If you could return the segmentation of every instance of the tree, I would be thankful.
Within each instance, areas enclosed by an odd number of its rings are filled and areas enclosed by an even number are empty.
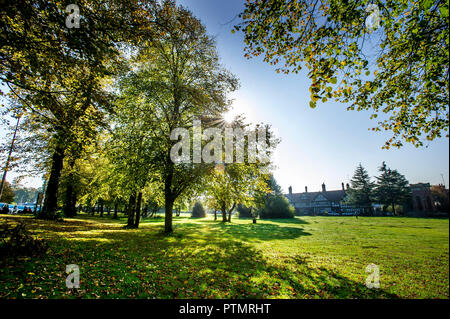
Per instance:
[[[242,185],[241,180],[238,178],[239,174],[230,174],[230,170],[226,170],[226,166],[219,163],[212,173],[210,173],[207,182],[207,193],[210,198],[211,205],[216,209],[216,208],[222,212],[222,221],[224,222],[228,221],[227,214],[230,216],[229,220],[231,220],[231,215],[234,209],[240,200],[240,195],[242,195],[238,186]]]
[[[225,129],[231,129],[242,132],[241,137],[235,136],[235,142],[236,146],[231,153],[233,159],[236,158],[236,162],[225,162],[227,154],[222,154],[222,160],[226,163],[218,163],[215,168],[205,181],[206,189],[211,206],[221,211],[223,222],[230,222],[233,210],[240,204],[248,208],[255,221],[256,215],[255,209],[259,209],[262,205],[265,197],[270,191],[268,183],[271,183],[270,176],[270,171],[272,167],[271,157],[279,141],[274,135],[270,125],[259,123],[255,125],[253,130],[250,124],[246,124],[243,117],[236,117],[232,123],[225,123]],[[239,147],[242,151],[242,158],[238,161],[239,156],[237,151]],[[223,139],[223,145],[227,144],[226,139]],[[252,154],[256,149],[258,154]]]
[[[449,115],[448,111],[449,89],[449,46],[448,1],[440,0],[403,1],[397,0],[390,1],[368,0],[358,1],[336,0],[248,0],[245,9],[239,16],[244,20],[232,30],[242,30],[245,36],[245,57],[264,55],[264,61],[273,65],[283,64],[276,71],[298,73],[305,65],[309,71],[308,76],[312,82],[310,87],[311,97],[310,106],[314,108],[319,100],[324,103],[332,98],[340,102],[351,103],[347,110],[367,110],[372,112],[371,119],[381,115],[377,126],[371,129],[376,131],[389,130],[393,134],[383,147],[402,146],[404,141],[412,143],[417,147],[423,145],[423,140],[432,140],[444,134],[448,138]]]
[[[282,191],[281,187],[277,182],[273,174],[269,174],[268,185],[268,186],[270,190],[271,194],[276,195],[282,195]]]
[[[278,184],[273,174],[268,174],[266,181],[266,187],[259,188],[255,188],[252,197],[252,201],[247,205],[251,205],[248,207],[242,204],[238,205],[239,217],[248,217],[253,218],[254,223],[256,223],[256,218],[261,215],[261,213],[265,214],[266,219],[271,214],[272,204],[276,201],[283,202],[283,199],[278,198],[284,198],[281,188]],[[281,213],[274,214],[280,216],[284,216],[290,218],[291,210],[289,207],[285,208],[280,208]]]
[[[214,204],[213,206],[218,208],[222,213],[222,222],[231,222],[231,215],[235,208],[240,204],[244,205],[251,210],[256,207],[258,203],[256,193],[259,192],[266,194],[268,190],[266,181],[267,175],[261,171],[261,167],[256,164],[244,163],[233,163],[229,164],[218,164],[211,175],[208,176],[207,189],[207,194],[213,198]]]
[[[131,121],[123,121],[123,134],[130,134],[129,143],[143,143],[149,147],[142,148],[146,153],[129,152],[128,154],[139,159],[148,155],[147,165],[136,164],[136,169],[143,169],[160,182],[161,190],[164,195],[165,217],[165,233],[172,233],[172,213],[175,200],[185,192],[199,183],[203,175],[207,173],[211,166],[203,163],[194,163],[192,153],[189,161],[174,163],[171,158],[171,151],[176,142],[170,138],[175,129],[191,129],[195,119],[212,117],[224,112],[229,108],[230,102],[227,97],[227,93],[236,89],[238,85],[237,79],[220,65],[214,42],[206,33],[204,26],[188,11],[181,7],[177,7],[173,1],[164,1],[156,11],[156,32],[146,39],[136,49],[137,54],[133,56],[133,67],[122,82],[121,95],[130,110],[128,114],[136,113]],[[144,128],[147,132],[143,140],[141,132]]]
[[[409,187],[408,188],[409,183],[404,176],[397,171],[391,169],[386,166],[385,162],[383,162],[379,169],[380,176],[376,177],[376,185],[374,193],[377,201],[382,204],[387,206],[390,205],[392,209],[393,214],[396,215],[397,214],[395,206],[399,204],[406,204],[411,197],[411,193]]]
[[[197,218],[202,218],[206,217],[206,214],[204,209],[203,206],[200,201],[196,201],[196,202],[192,210],[192,217]]]
[[[30,187],[25,187],[18,185],[13,185],[12,188],[13,188],[14,196],[14,201],[17,203],[33,203],[36,201],[38,193],[42,190]]]
[[[107,1],[84,1],[80,18],[80,28],[70,28],[66,23],[66,8],[63,3],[55,1],[21,0],[1,7],[1,43],[6,45],[0,46],[0,80],[8,90],[8,97],[15,101],[5,112],[22,112],[29,120],[43,127],[50,133],[47,142],[48,152],[52,154],[50,172],[43,209],[39,213],[38,217],[52,219],[56,217],[59,184],[65,156],[70,155],[75,158],[77,149],[95,136],[98,127],[102,126],[105,113],[111,103],[110,95],[106,88],[105,78],[117,72],[122,60],[119,42],[129,42],[148,29],[147,9],[151,7],[151,2],[132,1],[126,2],[113,0]]]
[[[115,114],[114,129],[108,143],[108,148],[107,153],[113,167],[113,171],[117,180],[117,185],[123,193],[124,198],[128,199],[127,213],[128,217],[128,228],[135,228],[139,223],[137,217],[140,213],[142,194],[149,183],[153,181],[152,174],[152,167],[155,154],[154,132],[152,128],[154,125],[154,108],[134,103],[138,93],[128,76],[120,82],[120,96],[116,102],[115,109]]]
[[[237,208],[236,208],[239,214],[239,218],[251,218],[253,217],[252,210],[253,209],[249,208],[242,204],[238,204]]]
[[[160,186],[156,185],[153,183],[149,183],[144,189],[144,193],[143,191],[145,202],[144,217],[152,217],[163,207],[164,199],[162,192],[160,190]],[[148,212],[150,212],[150,215],[148,215]]]
[[[289,202],[284,196],[272,195],[268,195],[266,202],[264,206],[260,211],[259,215],[261,219],[280,218],[294,218],[295,210],[293,206],[289,204]]]
[[[214,211],[214,221],[218,220],[217,219],[217,211],[220,211],[220,207],[219,207],[217,202],[216,199],[212,196],[206,191],[206,200],[205,198],[206,207]]]
[[[436,209],[441,212],[445,212],[449,213],[450,209],[449,200],[449,195],[448,190],[446,190],[444,185],[434,185],[433,187],[432,185],[430,190],[435,204]]]
[[[371,180],[369,175],[365,168],[360,163],[357,167],[353,176],[351,180],[351,188],[347,191],[348,195],[346,202],[353,206],[365,208],[363,209],[370,214],[372,210],[371,207],[373,200],[374,195],[373,193],[375,185]]]
[[[1,198],[0,197],[0,202],[5,203],[11,203],[14,201],[15,195],[12,187],[10,183],[6,181],[5,182],[4,187]]]

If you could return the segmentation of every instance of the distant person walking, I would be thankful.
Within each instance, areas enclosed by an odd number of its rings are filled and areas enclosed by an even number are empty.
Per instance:
[[[16,204],[13,209],[13,214],[16,215],[18,214],[18,208]]]

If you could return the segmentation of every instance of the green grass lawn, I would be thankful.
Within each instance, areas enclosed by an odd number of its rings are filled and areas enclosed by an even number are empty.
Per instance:
[[[39,221],[28,217],[0,215],[0,220],[14,223],[18,220],[25,220],[30,231],[49,241],[50,248],[45,256],[0,260],[0,298],[260,298],[449,298],[449,219],[430,219],[387,217],[300,217],[290,220],[258,220],[258,224],[252,224],[251,220],[235,220],[225,224],[208,219],[175,218],[175,233],[169,236],[162,234],[163,219],[144,220],[138,230],[123,230],[124,221],[82,216],[62,222]],[[80,289],[68,290],[65,285],[67,264],[77,264],[80,268]],[[381,288],[369,290],[365,285],[367,264],[379,265]]]

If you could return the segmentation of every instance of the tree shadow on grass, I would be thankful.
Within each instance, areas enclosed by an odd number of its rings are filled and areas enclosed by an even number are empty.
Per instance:
[[[301,229],[295,227],[295,232],[290,232],[292,227],[282,227],[271,224],[243,225],[229,224],[218,224],[196,232],[194,228],[202,225],[185,223],[178,226],[176,234],[169,236],[162,234],[158,228],[131,230],[116,229],[77,235],[86,236],[87,241],[73,241],[62,234],[58,239],[52,239],[52,248],[48,255],[38,259],[31,259],[13,264],[3,264],[0,270],[0,282],[5,283],[0,290],[0,297],[37,298],[73,297],[92,298],[314,298],[396,298],[397,296],[380,289],[367,289],[363,282],[357,282],[323,267],[314,267],[303,257],[293,256],[276,263],[264,256],[262,252],[245,243],[249,239],[268,240],[268,238],[293,238],[301,236]],[[75,291],[68,290],[65,286],[65,265],[74,263],[79,265],[81,274],[80,280],[81,288]],[[255,232],[243,233],[256,225]],[[221,236],[219,230],[230,236]]]
[[[123,225],[119,223],[116,223],[105,220],[105,223],[100,224],[97,222],[103,222],[100,220],[85,220],[87,221],[81,220],[66,219],[62,221],[55,221],[45,220],[33,218],[20,218],[7,216],[1,218],[0,222],[6,221],[8,223],[14,225],[20,222],[24,223],[27,229],[31,230],[35,229],[52,232],[67,232],[67,233],[88,231],[99,230],[115,230],[119,229]]]
[[[308,224],[310,223],[304,220],[299,217],[295,217],[293,218],[286,218],[266,219],[258,219],[258,221],[263,221],[274,222],[282,224],[300,224],[300,225],[304,224]],[[237,217],[235,218],[241,221],[248,221],[251,223],[253,219],[248,217]]]
[[[229,237],[238,239],[244,241],[249,241],[253,240],[258,241],[264,241],[282,239],[293,239],[302,236],[309,236],[311,234],[298,227],[279,226],[276,224],[267,224],[259,223],[255,224],[251,223],[247,224],[234,224],[219,222],[209,223],[209,227],[215,232],[219,231],[225,234]],[[195,232],[195,229],[199,229],[199,225],[194,223],[183,223],[177,227],[185,228]]]
[[[310,223],[304,220],[299,217],[293,217],[295,218],[291,218],[267,219],[262,219],[265,221],[272,221],[277,223],[290,224],[308,224]]]
[[[363,282],[357,282],[324,267],[312,267],[306,258],[295,256],[286,259],[282,264],[275,264],[267,259],[261,251],[241,241],[231,238],[212,236],[208,233],[200,236],[207,241],[197,241],[187,237],[182,240],[174,240],[169,236],[157,235],[163,248],[155,251],[152,260],[158,260],[164,265],[163,269],[168,270],[166,282],[159,286],[158,290],[163,298],[311,298],[315,297],[324,298],[398,298],[398,296],[381,289],[368,289]]]

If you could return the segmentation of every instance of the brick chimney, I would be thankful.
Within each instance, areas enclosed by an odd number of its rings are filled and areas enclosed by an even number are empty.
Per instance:
[[[326,186],[324,182],[322,185],[322,192],[326,192]]]
[[[309,192],[308,191],[308,187],[306,185],[305,187],[305,193]]]
[[[344,183],[342,181],[342,190],[345,191]]]
[[[347,182],[346,187],[346,189],[349,190],[350,188],[349,184]]]
[[[288,190],[289,188],[289,198],[292,202],[292,186],[289,186]]]

